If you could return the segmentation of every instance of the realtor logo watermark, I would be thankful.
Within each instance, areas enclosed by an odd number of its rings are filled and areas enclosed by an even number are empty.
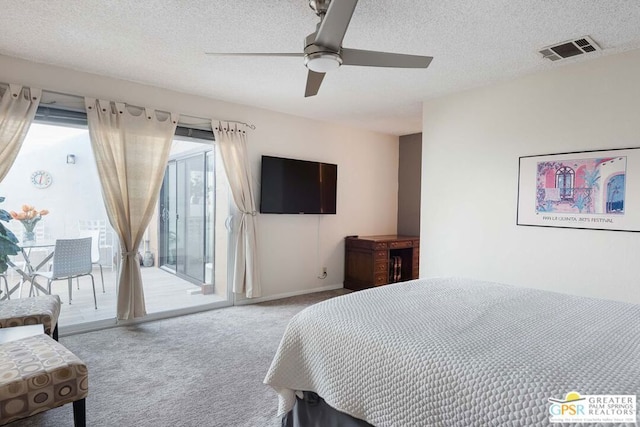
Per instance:
[[[636,423],[636,395],[581,395],[577,392],[573,391],[566,394],[564,399],[549,398],[549,421],[552,423]]]

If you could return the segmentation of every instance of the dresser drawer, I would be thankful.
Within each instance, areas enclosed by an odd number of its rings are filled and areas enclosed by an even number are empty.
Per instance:
[[[387,273],[386,271],[382,273],[376,273],[374,279],[374,285],[377,286],[387,284]]]
[[[412,241],[394,241],[389,243],[389,247],[390,249],[407,248],[414,246],[413,245]]]
[[[377,260],[386,260],[387,258],[388,253],[385,249],[384,251],[375,251],[374,254],[374,258]]]

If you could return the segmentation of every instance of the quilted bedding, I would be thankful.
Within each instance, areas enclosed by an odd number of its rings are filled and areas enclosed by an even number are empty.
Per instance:
[[[279,415],[294,407],[296,391],[314,391],[334,408],[379,427],[402,426],[549,425],[549,398],[562,399],[570,390],[585,394],[632,394],[640,397],[640,306],[636,305],[463,279],[421,279],[353,293],[331,299],[307,308],[295,316],[289,324],[265,379],[279,394]]]

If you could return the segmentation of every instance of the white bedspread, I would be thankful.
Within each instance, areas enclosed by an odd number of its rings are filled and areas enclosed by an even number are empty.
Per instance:
[[[332,407],[380,427],[397,426],[548,425],[549,398],[562,399],[570,390],[585,394],[640,394],[640,306],[462,279],[431,279],[407,282],[353,293],[317,304],[302,311],[291,320],[265,379],[280,395],[279,415],[291,409],[295,400],[295,390],[315,391]]]

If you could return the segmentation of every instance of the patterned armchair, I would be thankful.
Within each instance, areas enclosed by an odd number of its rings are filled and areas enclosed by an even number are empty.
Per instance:
[[[88,371],[85,363],[58,342],[43,334],[38,335],[0,344],[0,426],[69,403],[73,403],[74,427],[86,427],[86,405],[85,400],[88,393]]]
[[[0,302],[0,328],[6,328],[27,325],[42,324],[46,334],[39,334],[0,344],[0,426],[69,403],[73,403],[74,427],[86,427],[86,405],[85,400],[88,393],[88,370],[86,364],[57,341],[58,335],[58,327],[57,323],[61,306],[60,298],[56,295],[45,295],[31,298],[8,300]]]
[[[37,297],[0,301],[0,328],[38,324],[42,324],[45,332],[56,340],[58,339],[58,327],[57,323],[61,308],[61,303],[60,298],[56,295],[45,295]]]

